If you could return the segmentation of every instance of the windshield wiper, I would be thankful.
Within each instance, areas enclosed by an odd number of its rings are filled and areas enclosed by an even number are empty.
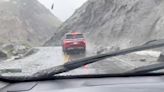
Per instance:
[[[1,76],[0,74],[0,80],[9,81],[24,81],[35,80],[48,79],[53,77],[54,75],[70,71],[72,70],[83,66],[89,64],[102,60],[108,58],[120,55],[122,55],[130,53],[137,51],[139,51],[149,49],[156,48],[164,46],[164,43],[159,43],[155,44],[151,44],[139,46],[134,47],[130,48],[117,51],[104,54],[94,55],[96,56],[87,57],[77,60],[72,61],[59,66],[57,66],[47,69],[40,71],[36,73],[31,76]]]

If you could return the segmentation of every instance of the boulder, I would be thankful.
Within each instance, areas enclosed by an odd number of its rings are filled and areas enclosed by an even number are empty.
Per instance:
[[[7,58],[7,54],[2,51],[0,51],[0,59],[6,59]]]
[[[164,62],[164,53],[161,53],[157,61],[160,62]]]
[[[23,57],[24,57],[24,56],[30,49],[30,47],[24,46],[26,45],[12,43],[7,44],[2,45],[2,47],[1,48],[2,52],[6,53],[6,57],[11,58],[19,59]]]
[[[98,48],[96,53],[99,54],[110,52],[116,51],[120,50],[120,47],[116,46],[110,46],[112,47],[107,48],[109,47],[100,47]]]
[[[14,49],[14,45],[10,43],[11,44],[3,44],[1,48],[3,51],[10,51]]]
[[[21,45],[15,45],[13,50],[12,53],[14,55],[24,54],[28,51],[28,47]]]

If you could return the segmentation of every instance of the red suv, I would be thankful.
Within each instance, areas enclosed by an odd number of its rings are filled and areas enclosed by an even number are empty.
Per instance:
[[[63,51],[65,52],[74,51],[78,51],[76,50],[84,52],[86,51],[86,39],[85,41],[84,37],[82,33],[74,32],[73,33],[69,33],[65,34],[63,42],[63,46],[61,47],[63,47]]]

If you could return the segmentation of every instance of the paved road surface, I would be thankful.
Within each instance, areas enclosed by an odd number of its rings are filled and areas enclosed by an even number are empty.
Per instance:
[[[112,59],[107,59],[99,61],[95,63],[88,65],[85,66],[79,69],[77,69],[68,73],[69,74],[77,74],[75,75],[80,74],[99,74],[114,73],[120,73],[125,72],[131,69],[136,68],[132,65],[130,65],[124,62],[120,61],[120,59],[116,58],[110,58]],[[95,55],[93,50],[92,52],[89,48],[86,53],[86,54],[73,53],[65,54],[64,55],[64,60],[65,64],[67,62],[71,62],[72,60],[76,60],[84,57],[88,57],[94,55]]]
[[[19,74],[25,74],[29,75],[38,71],[38,70],[42,70],[51,67],[63,64],[67,62],[71,62],[71,60],[74,60],[85,57],[85,56],[89,56],[93,55],[92,51],[88,51],[85,55],[81,54],[80,55],[78,54],[66,55],[62,52],[62,48],[60,47],[40,47],[38,52],[30,56],[26,57],[22,59],[14,60],[10,61],[6,61],[0,62],[0,70],[10,69],[14,69],[17,70],[21,69],[22,71],[21,73],[19,72],[15,72],[13,73],[17,75]],[[132,68],[132,66],[128,65],[113,58],[114,59],[108,59],[101,61],[98,62],[90,65],[85,66],[76,70],[70,72],[68,73],[75,74],[89,74],[94,73],[98,74],[103,73],[117,73],[126,71]]]

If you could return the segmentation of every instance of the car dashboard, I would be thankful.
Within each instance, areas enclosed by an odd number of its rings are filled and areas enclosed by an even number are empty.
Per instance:
[[[101,78],[86,78],[68,79],[62,79],[52,80],[42,81],[26,82],[10,84],[8,83],[0,82],[3,86],[0,90],[0,92],[163,92],[164,88],[164,76],[145,76],[140,77],[119,77]],[[4,86],[5,85],[7,86]]]

